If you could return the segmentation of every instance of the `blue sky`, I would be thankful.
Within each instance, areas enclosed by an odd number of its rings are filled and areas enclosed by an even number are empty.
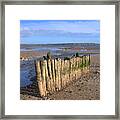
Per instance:
[[[47,44],[64,43],[100,43],[100,21],[98,20],[20,20],[20,43],[23,44]]]

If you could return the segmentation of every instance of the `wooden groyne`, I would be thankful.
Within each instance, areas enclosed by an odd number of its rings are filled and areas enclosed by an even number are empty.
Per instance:
[[[38,84],[40,95],[41,97],[46,96],[49,94],[51,94],[56,91],[58,91],[62,89],[72,81],[79,79],[83,73],[89,72],[90,60],[90,55],[83,55],[85,56],[74,57],[67,59],[59,59],[61,58],[51,59],[51,58],[44,60],[36,60],[35,63],[36,76]]]

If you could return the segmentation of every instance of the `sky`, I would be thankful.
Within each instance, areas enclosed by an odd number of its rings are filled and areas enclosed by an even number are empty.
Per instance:
[[[65,43],[100,43],[100,21],[98,20],[20,20],[20,43],[23,44],[48,44]]]

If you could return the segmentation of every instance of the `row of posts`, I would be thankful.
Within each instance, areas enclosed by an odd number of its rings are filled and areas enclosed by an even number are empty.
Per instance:
[[[59,58],[55,59],[37,60],[35,62],[36,77],[37,79],[40,95],[41,97],[46,96],[49,94],[52,94],[53,92],[58,91],[62,89],[68,85],[71,81],[79,79],[83,73],[89,72],[90,60],[90,55],[86,55],[78,57],[73,57],[69,59],[61,59]]]

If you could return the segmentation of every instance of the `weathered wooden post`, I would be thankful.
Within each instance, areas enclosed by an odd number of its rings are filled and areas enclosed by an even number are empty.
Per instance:
[[[52,72],[53,84],[53,91],[55,91],[55,61],[56,60],[52,59],[52,65],[51,66]]]
[[[75,56],[73,59],[73,79],[75,80],[76,79],[75,66]]]
[[[68,61],[68,82],[70,82],[70,71],[71,73],[70,69],[71,66],[70,62],[70,58]]]
[[[83,57],[83,73],[85,73],[85,54]]]
[[[54,92],[53,91],[53,81],[52,77],[51,64],[51,60],[49,58],[47,62],[48,62],[48,73],[50,80],[50,93]]]
[[[87,71],[90,71],[90,55],[91,54],[87,55]]]
[[[84,73],[88,72],[87,71],[86,62],[86,54],[84,57]]]
[[[75,66],[76,74],[76,79],[78,79],[78,57],[76,57],[76,68]]]
[[[90,53],[89,55],[89,66],[90,64],[91,60],[90,57]]]
[[[71,77],[73,81],[74,78],[74,58],[72,58],[71,61]]]
[[[69,78],[71,82],[72,80],[72,58],[68,61],[70,62],[69,65],[70,73]]]
[[[55,58],[55,79],[56,77],[55,86],[57,92],[58,90],[58,62]]]
[[[46,96],[47,91],[46,90],[46,82],[45,69],[45,65],[46,67],[45,63],[46,65],[45,60],[43,60],[41,66],[42,64],[41,69],[42,67],[42,73],[43,85],[44,96]]]
[[[65,87],[67,85],[68,81],[67,68],[68,64],[67,66],[67,60],[65,60]]]
[[[64,80],[63,83],[65,88],[66,84],[66,60],[64,60],[64,69],[63,67],[64,71],[63,70],[64,73]]]
[[[86,55],[86,73],[90,72],[89,71],[89,55]]]
[[[70,82],[71,78],[70,73],[71,75],[71,67],[70,58],[68,61],[69,66],[68,67],[68,72],[69,78],[68,82]]]
[[[82,62],[81,57],[79,57],[78,60],[78,69],[79,79],[81,75],[81,60]]]
[[[61,58],[60,65],[60,80],[61,90],[62,88],[62,60]]]
[[[64,86],[64,60],[61,60],[61,79],[62,89]]]
[[[87,54],[86,59],[86,66],[88,70],[89,64],[89,56]]]
[[[68,83],[69,75],[68,71],[69,67],[68,64],[68,60],[65,60],[64,63],[64,68],[65,76],[64,85],[66,86]]]
[[[61,90],[61,59],[58,59],[58,89]]]
[[[82,56],[82,74],[84,70],[84,56]]]
[[[91,59],[90,53],[89,55],[89,63],[88,61],[89,65],[89,71],[90,71]]]
[[[45,70],[46,82],[46,92],[49,93],[50,87],[50,81],[49,77],[48,72],[47,60],[45,60]]]
[[[67,60],[67,85],[69,82],[69,60]]]
[[[41,74],[41,70],[40,61],[36,60],[35,63],[35,67],[37,80],[40,94],[41,97],[44,96],[43,84],[43,80]]]

